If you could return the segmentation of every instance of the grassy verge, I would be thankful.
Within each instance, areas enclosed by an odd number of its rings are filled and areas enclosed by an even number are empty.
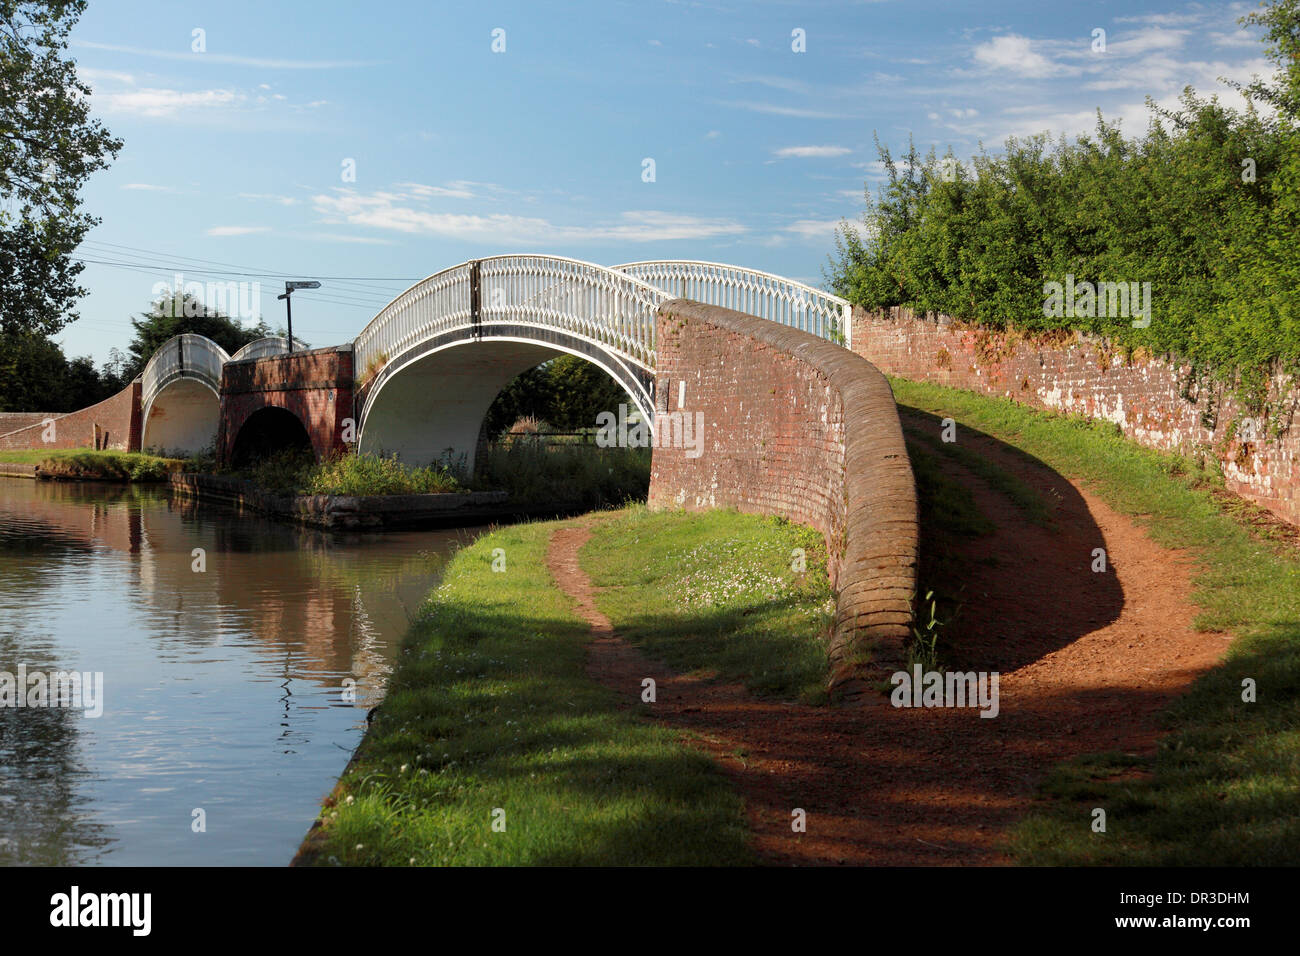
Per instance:
[[[708,758],[679,744],[669,732],[637,720],[633,712],[617,709],[614,694],[585,677],[585,645],[589,631],[546,571],[545,550],[553,524],[531,524],[497,530],[456,554],[409,636],[385,700],[347,773],[322,813],[324,825],[310,841],[307,862],[364,865],[631,865],[714,865],[750,863],[739,801]],[[504,811],[505,831],[493,831],[494,810]],[[504,573],[492,571],[495,550],[506,561]]]
[[[1223,664],[1199,680],[1166,714],[1171,732],[1150,761],[1106,752],[1060,766],[1043,788],[1044,804],[1015,831],[1011,850],[1027,864],[1220,865],[1293,864],[1300,859],[1300,591],[1300,559],[1293,547],[1260,537],[1233,517],[1242,508],[1221,502],[1221,484],[1214,474],[1180,457],[1143,449],[1119,436],[1113,426],[1031,410],[1011,402],[927,384],[893,380],[898,403],[955,420],[1008,443],[1067,476],[1084,481],[1115,510],[1135,517],[1162,546],[1189,550],[1199,564],[1194,598],[1202,610],[1197,625],[1208,631],[1232,631],[1237,635]],[[1092,807],[1107,810],[1107,833],[1092,833],[1090,826]],[[1257,686],[1258,702],[1243,702],[1243,682],[1249,679]]]
[[[270,456],[234,473],[271,493],[285,495],[337,495],[358,496],[449,493],[464,490],[450,470],[439,465],[417,468],[406,466],[395,458],[366,454],[348,454],[317,462],[310,451],[290,450]]]
[[[651,513],[638,506],[601,519],[580,557],[595,586],[607,589],[596,600],[621,636],[678,670],[715,672],[722,679],[742,681],[754,693],[824,703],[827,667],[827,639],[834,607],[826,573],[824,544],[819,533],[775,518],[760,518],[727,511]],[[803,549],[805,570],[797,572],[797,549]]]
[[[42,471],[60,478],[98,480],[135,481],[161,481],[172,471],[180,470],[186,464],[182,459],[168,458],[137,452],[103,451],[80,449],[56,449],[52,450],[13,450],[0,452],[0,462],[8,462],[39,465]]]
[[[605,448],[589,445],[549,445],[537,442],[518,441],[490,448],[476,464],[474,487],[483,490],[505,490],[512,502],[528,507],[556,506],[560,510],[578,509],[593,510],[622,505],[633,500],[645,500],[649,486],[651,449],[647,448]]]

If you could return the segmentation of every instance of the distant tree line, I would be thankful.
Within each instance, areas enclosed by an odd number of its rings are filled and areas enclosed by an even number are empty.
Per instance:
[[[1232,110],[1187,88],[1176,111],[1153,110],[1147,134],[1130,139],[1098,115],[1096,134],[1072,142],[1040,136],[1008,140],[1001,155],[981,154],[967,167],[952,156],[920,155],[914,144],[898,159],[876,141],[887,178],[860,226],[842,226],[826,277],[834,291],[867,308],[905,305],[999,329],[1084,330],[1106,336],[1123,346],[1179,355],[1203,374],[1235,383],[1251,401],[1260,401],[1271,369],[1300,370],[1300,0],[1278,0],[1242,20],[1266,28],[1269,58],[1279,66],[1276,76],[1235,87],[1248,98],[1245,111]],[[1123,310],[1120,293],[1141,292],[1149,282],[1149,315]]]
[[[68,359],[61,346],[40,333],[17,331],[0,333],[0,411],[35,411],[66,412],[85,407],[116,394],[142,372],[149,359],[163,343],[177,334],[196,333],[210,338],[231,354],[250,342],[271,335],[286,335],[283,329],[272,330],[264,321],[248,328],[225,315],[204,307],[188,294],[175,293],[155,300],[148,311],[130,320],[134,336],[124,351],[111,348],[109,360],[97,369],[89,355]]]

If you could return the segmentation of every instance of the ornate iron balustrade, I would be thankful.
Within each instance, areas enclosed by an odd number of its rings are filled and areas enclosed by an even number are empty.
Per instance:
[[[471,315],[470,288],[470,263],[466,262],[435,273],[400,294],[379,312],[357,337],[354,344],[354,366],[358,378],[371,376],[389,360],[417,344],[438,334],[470,325]]]
[[[764,272],[719,263],[687,260],[653,260],[622,264],[612,268],[646,282],[673,296],[728,308],[794,327],[851,348],[851,306],[846,300],[799,282]]]
[[[288,354],[288,341],[286,337],[265,337],[247,344],[231,355],[229,361],[240,361],[246,359],[256,359],[274,355]],[[306,344],[295,338],[294,343],[297,350],[306,349]]]
[[[141,400],[145,418],[158,394],[169,384],[179,378],[195,378],[219,394],[223,365],[231,359],[224,349],[203,335],[186,333],[171,338],[158,348],[147,364],[141,376]]]
[[[366,377],[417,344],[438,335],[463,328],[470,337],[507,325],[559,331],[597,345],[620,359],[644,369],[653,369],[655,311],[669,297],[659,289],[628,275],[592,263],[548,255],[502,255],[466,262],[429,277],[398,296],[359,334],[355,344],[355,368]]]

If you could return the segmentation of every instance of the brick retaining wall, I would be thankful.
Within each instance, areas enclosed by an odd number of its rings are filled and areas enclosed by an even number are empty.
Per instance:
[[[1187,366],[1160,358],[1140,356],[1126,364],[1123,353],[1080,334],[1032,340],[1021,335],[977,328],[943,317],[924,317],[899,307],[875,314],[853,309],[853,349],[887,374],[1006,397],[1037,407],[1082,414],[1118,424],[1129,438],[1152,449],[1212,455],[1222,463],[1227,488],[1294,524],[1300,524],[1300,498],[1295,465],[1300,447],[1300,429],[1291,428],[1300,394],[1286,377],[1273,380],[1268,402],[1275,411],[1273,422],[1256,422],[1257,440],[1242,441],[1241,423],[1248,415],[1239,402],[1222,387],[1196,389]]]
[[[689,457],[690,447],[655,447],[649,501],[652,508],[734,507],[745,512],[782,516],[817,529],[825,538],[837,604],[832,645],[831,689],[859,691],[869,673],[860,663],[869,649],[877,668],[900,664],[910,629],[918,549],[918,517],[914,482],[891,390],[881,373],[861,357],[812,335],[734,311],[676,299],[661,306],[657,321],[656,421],[662,434],[684,391],[683,412],[703,412],[704,432],[699,457]]]
[[[136,380],[117,394],[97,404],[71,413],[53,416],[54,441],[45,441],[45,427],[40,422],[0,436],[0,449],[49,449],[94,448],[132,451],[140,449],[140,383]]]

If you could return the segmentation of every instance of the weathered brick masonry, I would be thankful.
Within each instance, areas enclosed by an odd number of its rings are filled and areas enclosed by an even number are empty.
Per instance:
[[[220,428],[217,443],[225,461],[229,460],[241,427],[255,411],[272,406],[286,409],[296,415],[305,427],[318,458],[347,450],[342,440],[344,420],[353,416],[353,356],[351,344],[225,364],[222,375]]]
[[[683,413],[703,412],[704,432],[700,457],[688,457],[689,447],[655,447],[649,501],[652,508],[734,507],[745,512],[782,516],[817,529],[825,537],[837,603],[832,649],[831,687],[847,690],[864,674],[859,663],[862,651],[871,648],[877,666],[900,663],[909,633],[918,549],[918,519],[914,483],[891,390],[879,371],[859,356],[807,333],[726,309],[678,299],[662,305],[657,318],[657,419],[663,429],[667,412],[676,412],[685,381]]]
[[[45,428],[40,422],[0,436],[0,449],[42,449],[95,448],[128,451],[139,450],[141,439],[141,386],[136,380],[117,394],[97,404],[68,414],[54,416],[54,442],[44,442]]]
[[[1006,397],[1034,406],[1081,414],[1117,423],[1128,437],[1149,448],[1192,454],[1204,451],[1222,462],[1227,488],[1294,524],[1300,524],[1300,498],[1294,466],[1300,446],[1300,431],[1292,427],[1300,391],[1286,378],[1273,380],[1268,398],[1270,408],[1278,410],[1259,440],[1241,441],[1241,423],[1247,413],[1225,389],[1188,389],[1190,368],[1158,358],[1145,358],[1126,364],[1122,354],[1081,336],[1059,345],[1037,344],[1017,335],[969,327],[945,317],[919,317],[904,308],[871,313],[854,308],[852,341],[855,350],[887,374]]]

